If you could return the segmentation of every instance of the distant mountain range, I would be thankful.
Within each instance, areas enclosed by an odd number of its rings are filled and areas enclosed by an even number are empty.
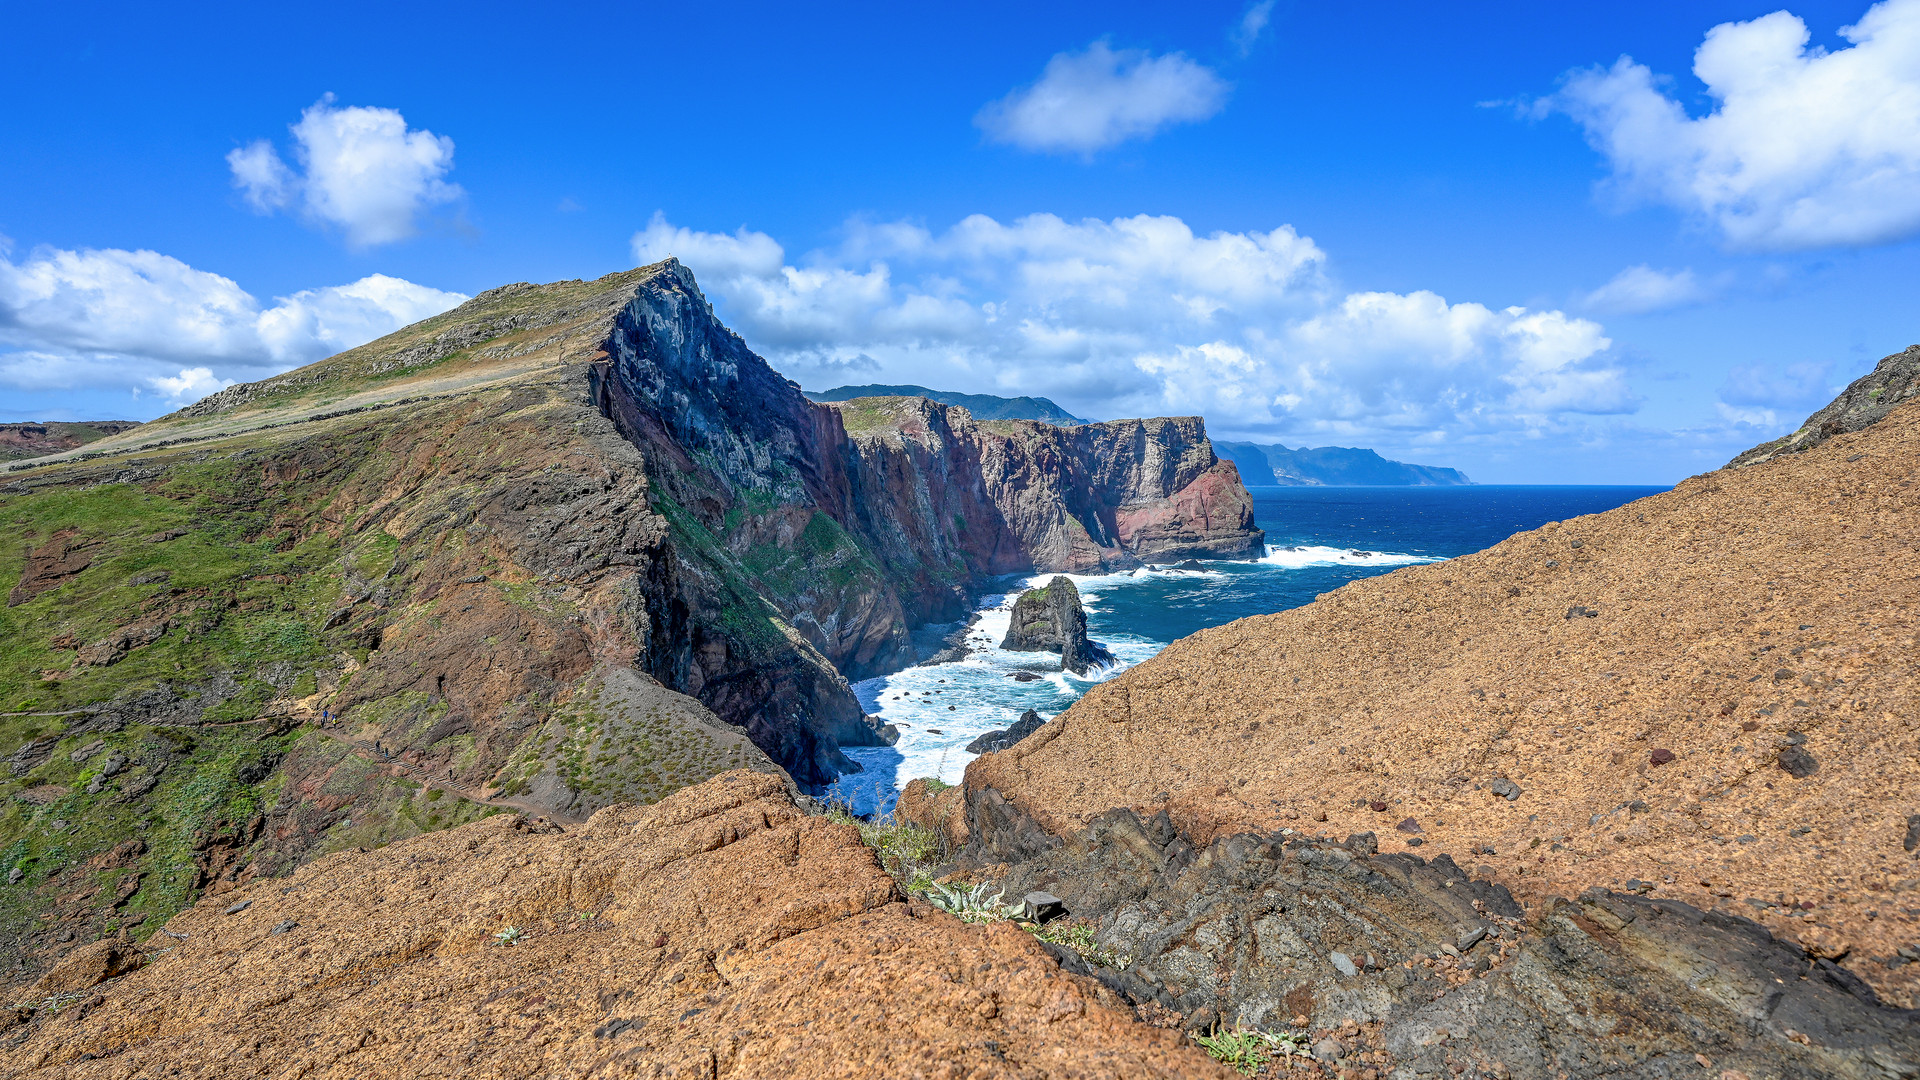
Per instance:
[[[1215,439],[1213,443],[1218,456],[1234,461],[1246,486],[1350,485],[1355,486],[1447,486],[1472,484],[1471,480],[1457,469],[1409,464],[1385,459],[1372,449],[1333,447],[1290,449],[1281,444],[1263,445],[1244,442],[1228,442]]]
[[[819,392],[806,392],[806,396],[817,402],[837,402],[866,397],[923,397],[944,405],[965,407],[976,420],[1024,419],[1041,421],[1061,426],[1077,426],[1093,422],[1072,415],[1047,398],[1026,397],[1008,398],[991,395],[938,391],[915,385],[875,385],[845,386]]]

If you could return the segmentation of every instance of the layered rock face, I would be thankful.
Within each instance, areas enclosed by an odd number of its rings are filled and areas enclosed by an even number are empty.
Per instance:
[[[189,1074],[211,1078],[295,1074],[320,1077],[709,1076],[1231,1077],[1178,1034],[1133,1023],[1127,1003],[1092,979],[1066,974],[1031,936],[1009,925],[971,927],[925,904],[903,902],[853,828],[799,813],[776,778],[732,772],[647,807],[614,807],[569,830],[502,817],[364,852],[339,855],[181,913],[134,973],[96,987],[114,968],[90,953],[49,974],[47,983],[92,994],[76,1006],[0,1014],[5,1075],[25,1080]]]
[[[1014,603],[1008,631],[999,647],[1013,651],[1057,652],[1061,657],[1063,670],[1085,674],[1098,664],[1112,662],[1112,656],[1104,647],[1088,639],[1086,618],[1077,588],[1071,579],[1063,575],[1056,577],[1044,588],[1025,591]]]
[[[654,504],[673,524],[681,609],[654,605],[647,668],[754,731],[755,741],[807,783],[822,783],[849,766],[835,747],[873,743],[878,736],[832,673],[859,680],[913,662],[910,626],[964,616],[974,591],[988,579],[1006,573],[1132,565],[1151,558],[1258,556],[1264,546],[1233,465],[1216,460],[1197,418],[1113,422],[1065,429],[1032,420],[977,424],[966,410],[913,397],[813,403],[717,322],[689,273],[671,261],[646,277],[615,320],[593,374],[595,401],[650,461]],[[747,613],[766,608],[774,622]]]
[[[1064,838],[1043,834],[988,791],[973,804],[974,849],[1011,896],[1037,887],[1059,896],[1074,917],[1099,926],[1098,944],[1120,967],[1066,955],[1066,967],[1093,975],[1128,1000],[1156,1005],[1192,1025],[1309,1032],[1317,1056],[1330,1067],[1397,1077],[1472,1074],[1523,1079],[1691,1074],[1864,1079],[1913,1075],[1920,1066],[1920,1012],[1884,1007],[1857,977],[1738,916],[1599,888],[1521,906],[1504,886],[1465,874],[1450,857],[1379,852],[1374,833],[1355,835],[1342,845],[1313,840],[1296,830],[1240,834],[1198,849],[1179,835],[1165,812],[1144,821],[1129,810],[1112,811]]]

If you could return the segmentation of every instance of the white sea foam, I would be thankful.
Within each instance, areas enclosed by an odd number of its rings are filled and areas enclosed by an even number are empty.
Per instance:
[[[1343,565],[1366,567],[1399,566],[1444,561],[1441,557],[1412,554],[1308,545],[1282,547],[1269,545],[1267,554],[1258,560],[1260,564],[1295,569],[1317,566]]]
[[[865,711],[899,727],[900,737],[893,747],[848,748],[845,753],[867,771],[843,776],[829,791],[829,797],[848,802],[860,814],[890,809],[900,787],[916,777],[935,777],[957,784],[973,756],[964,747],[984,732],[1008,727],[1030,707],[1049,719],[1063,711],[1094,685],[1152,657],[1166,644],[1119,627],[1098,627],[1094,636],[1112,651],[1116,661],[1082,676],[1060,670],[1058,658],[1048,653],[1010,652],[998,647],[1010,627],[1013,601],[1026,589],[1044,586],[1058,574],[1039,574],[1014,582],[1011,592],[983,597],[978,619],[966,635],[971,652],[964,660],[908,669],[853,685]],[[1245,575],[1329,565],[1377,568],[1441,561],[1432,556],[1315,546],[1288,548],[1270,546],[1268,555],[1254,563],[1212,564],[1202,571],[1142,568],[1124,572],[1065,575],[1074,581],[1090,614],[1104,614],[1103,594],[1156,581],[1189,581],[1200,588]],[[1010,677],[1023,670],[1039,677],[1025,682]]]

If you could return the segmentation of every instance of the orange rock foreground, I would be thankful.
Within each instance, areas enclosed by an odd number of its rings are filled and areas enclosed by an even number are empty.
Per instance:
[[[646,807],[612,806],[570,830],[503,815],[375,850],[327,856],[283,879],[258,881],[179,914],[148,942],[145,966],[115,981],[85,986],[111,971],[102,945],[78,952],[34,987],[14,987],[6,1001],[41,1007],[0,1013],[0,1076],[10,1078],[261,1077],[909,1077],[1231,1077],[1177,1033],[1138,1024],[1126,1004],[1092,980],[1065,973],[1031,936],[1008,923],[976,928],[900,896],[853,828],[799,813],[776,778],[737,770]]]

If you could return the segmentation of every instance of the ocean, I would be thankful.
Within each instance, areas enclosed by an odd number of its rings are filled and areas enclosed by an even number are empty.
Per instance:
[[[1251,489],[1257,524],[1266,531],[1267,555],[1255,562],[1205,562],[1200,570],[1149,569],[1072,577],[1082,594],[1091,637],[1109,647],[1117,662],[1083,677],[1060,671],[1057,655],[1002,651],[997,647],[1009,627],[1011,601],[1022,590],[1047,583],[1050,574],[1005,579],[1005,593],[984,596],[968,641],[974,650],[965,660],[920,666],[853,684],[866,711],[896,725],[902,734],[893,747],[848,748],[845,753],[865,771],[843,775],[826,794],[861,815],[890,811],[900,787],[914,778],[935,776],[957,783],[973,756],[963,749],[981,733],[1011,725],[1027,708],[1051,719],[1093,686],[1151,657],[1178,638],[1241,618],[1291,609],[1352,580],[1390,572],[1398,567],[1463,556],[1542,524],[1611,509],[1666,488],[1610,486],[1475,486],[1430,488],[1314,487]],[[1041,676],[1029,682],[1013,678],[1022,671]]]

